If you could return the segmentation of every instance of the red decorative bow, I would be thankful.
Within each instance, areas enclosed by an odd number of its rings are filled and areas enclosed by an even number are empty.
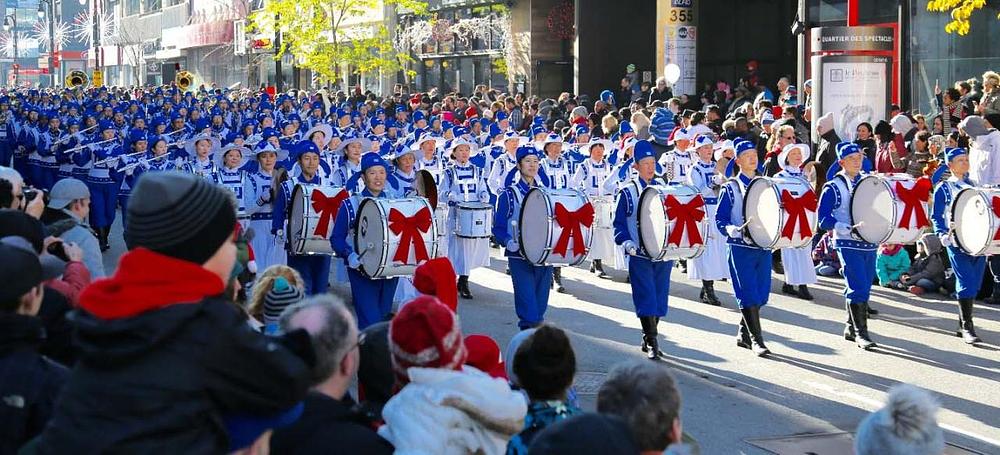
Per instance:
[[[574,256],[581,255],[586,253],[586,247],[581,226],[585,226],[589,228],[592,224],[594,219],[594,212],[592,204],[588,202],[575,211],[568,210],[562,203],[557,202],[555,205],[554,217],[557,223],[562,227],[562,231],[553,250],[554,254],[566,256],[570,238],[573,238],[573,252]]]
[[[992,209],[993,213],[996,217],[1000,217],[1000,197],[994,196],[992,199]],[[1000,240],[1000,228],[998,228],[992,240]]]
[[[900,228],[911,228],[910,222],[911,214],[916,217],[916,225],[912,228],[919,229],[930,225],[923,204],[928,200],[932,186],[931,180],[924,178],[918,178],[911,189],[907,189],[901,182],[896,182],[896,193],[898,198],[905,204],[902,216],[898,226]]]
[[[396,208],[390,209],[389,217],[389,229],[395,234],[401,237],[399,246],[392,260],[407,265],[411,246],[415,250],[414,254],[416,263],[428,260],[429,256],[423,241],[421,234],[427,233],[433,221],[431,211],[425,206],[412,216],[407,217]]]
[[[310,199],[313,210],[319,214],[320,218],[313,235],[328,237],[330,222],[335,220],[336,216],[343,201],[349,197],[347,190],[341,190],[333,197],[328,197],[320,190],[314,189],[311,194]]]
[[[706,214],[704,207],[705,203],[703,197],[699,194],[686,203],[682,203],[672,195],[668,195],[664,203],[666,214],[669,220],[674,220],[675,224],[669,235],[668,241],[668,245],[673,244],[679,247],[684,232],[687,231],[688,235],[689,246],[693,246],[700,245],[704,243],[703,239],[698,228],[697,223],[702,221]]]
[[[800,197],[796,197],[787,190],[782,190],[781,197],[781,201],[789,216],[784,225],[781,235],[787,239],[792,240],[796,226],[800,227],[800,238],[810,238],[813,234],[808,219],[806,211],[815,212],[817,209],[817,198],[815,192],[808,191]]]

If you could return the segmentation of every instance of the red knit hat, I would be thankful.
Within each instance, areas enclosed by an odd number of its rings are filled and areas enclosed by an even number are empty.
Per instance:
[[[465,363],[496,378],[508,379],[505,369],[505,365],[502,359],[500,347],[496,341],[487,335],[475,334],[465,337],[465,343],[466,349],[468,353],[468,357]]]
[[[476,108],[472,106],[471,106],[466,109],[465,114],[466,118],[471,119],[478,116],[478,112]]]
[[[421,367],[460,370],[466,359],[467,353],[457,316],[434,296],[420,296],[405,305],[399,313],[391,320],[389,328],[389,345],[393,369],[399,385],[404,385],[410,381],[406,370],[411,367]]]
[[[415,269],[413,280],[413,285],[420,293],[436,297],[453,312],[457,312],[458,297],[456,284],[457,276],[450,260],[446,257],[440,257],[426,261]]]

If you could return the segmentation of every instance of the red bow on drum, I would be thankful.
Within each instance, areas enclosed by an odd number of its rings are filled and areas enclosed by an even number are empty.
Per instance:
[[[795,197],[787,190],[782,190],[781,197],[781,202],[789,217],[786,221],[781,233],[782,237],[792,240],[797,225],[800,230],[800,238],[810,238],[813,234],[808,219],[806,211],[815,212],[817,209],[817,198],[815,192],[809,191],[799,197]]]
[[[996,217],[1000,218],[1000,197],[994,196],[992,199],[992,205],[991,203],[993,213]],[[998,228],[994,235],[993,240],[1000,240],[1000,228]]]
[[[592,205],[589,201],[575,211],[570,211],[561,203],[557,202],[555,205],[554,218],[558,224],[562,227],[562,231],[553,250],[554,254],[566,256],[568,250],[570,237],[573,239],[573,255],[578,256],[586,253],[586,247],[581,226],[591,227],[594,219],[594,210]]]
[[[911,227],[915,229],[920,229],[930,225],[923,204],[929,197],[932,185],[931,181],[926,178],[918,178],[913,187],[909,189],[903,186],[902,182],[896,182],[895,188],[897,196],[905,205],[898,227],[901,228],[911,228],[910,219],[912,214],[916,219],[916,226]]]
[[[333,197],[328,197],[320,190],[314,189],[311,194],[310,199],[313,210],[319,214],[320,218],[313,235],[326,237],[329,231],[330,222],[334,220],[343,201],[347,199],[349,195],[347,191],[340,191]]]
[[[706,214],[704,207],[705,203],[703,197],[699,194],[686,203],[682,203],[672,195],[668,195],[664,202],[667,218],[675,222],[674,228],[670,232],[668,240],[668,245],[672,244],[679,246],[685,230],[688,234],[688,242],[689,246],[702,245],[704,241],[698,228],[697,223],[702,221]]]
[[[391,208],[388,218],[390,230],[395,234],[400,236],[400,242],[392,261],[408,264],[410,248],[414,248],[415,264],[429,259],[428,253],[424,244],[421,234],[428,232],[433,221],[431,211],[425,206],[419,210],[412,216],[407,217],[397,209]]]

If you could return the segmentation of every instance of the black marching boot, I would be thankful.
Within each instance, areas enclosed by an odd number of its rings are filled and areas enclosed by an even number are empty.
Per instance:
[[[650,324],[650,318],[640,316],[639,318],[641,325],[642,330],[641,347],[641,351],[648,354],[649,350],[647,343],[647,338],[646,334],[651,331]]]
[[[879,314],[879,311],[871,307],[869,303],[867,302],[863,305],[865,305],[867,315],[875,315]]]
[[[856,334],[853,326],[851,320],[851,313],[848,307],[848,311],[847,318],[845,328],[843,334],[845,340],[850,341],[855,341]]]
[[[959,299],[960,311],[959,316],[959,330],[956,334],[961,337],[966,344],[973,344],[981,341],[977,335],[974,328],[972,315],[973,309],[974,299]]]
[[[599,278],[608,278],[609,276],[604,270],[602,260],[596,259],[592,262],[592,266],[596,271]]]
[[[808,285],[799,285],[797,291],[799,298],[808,301],[814,300],[814,298],[811,294],[807,286]]]
[[[783,283],[781,292],[786,295],[794,296],[798,296],[798,294],[794,286],[791,285],[786,283]]]
[[[983,300],[984,303],[992,305],[1000,305],[1000,283],[995,283],[993,287],[993,291],[991,295],[987,298]],[[989,269],[986,273],[990,273]]]
[[[751,345],[752,351],[759,357],[765,356],[771,353],[764,343],[760,319],[760,306],[755,306],[750,308],[750,311],[752,315],[752,321],[748,328],[750,329]]]
[[[468,276],[466,275],[459,276],[457,287],[460,297],[467,299],[472,299],[473,297],[469,288]]]
[[[561,267],[555,267],[553,270],[553,279],[554,285],[556,292],[561,293],[566,293],[566,291],[562,284],[561,279]]]
[[[867,303],[863,303],[855,305],[848,304],[848,309],[855,334],[855,341],[858,347],[867,350],[877,346],[875,342],[870,339],[867,328],[867,322],[868,314]]]
[[[711,280],[702,280],[703,286],[701,291],[700,298],[701,302],[707,304],[715,306],[721,306],[721,303],[714,293],[714,282]]]
[[[744,315],[741,319],[739,323],[738,335],[737,336],[736,345],[741,348],[747,349],[751,349],[751,341],[748,327],[746,321],[746,316]]]
[[[643,327],[643,346],[647,348],[643,351],[647,353],[647,358],[651,360],[655,360],[661,357],[665,357],[665,353],[658,349],[658,334],[657,330],[658,318],[654,316],[649,316],[645,317],[640,317]]]

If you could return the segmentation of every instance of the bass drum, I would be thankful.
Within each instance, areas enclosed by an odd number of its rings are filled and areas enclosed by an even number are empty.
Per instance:
[[[518,225],[518,233],[522,257],[535,265],[574,266],[585,260],[589,252],[591,241],[593,218],[593,207],[583,192],[576,189],[552,189],[536,187],[529,191],[522,202]]]
[[[339,207],[349,196],[348,192],[342,188],[335,188],[310,184],[297,184],[293,190],[289,212],[288,221],[289,251],[294,254],[301,255],[319,254],[336,256],[330,243],[330,237]]]
[[[803,179],[790,178],[756,177],[747,187],[743,205],[744,216],[749,222],[746,228],[749,240],[756,246],[767,249],[798,248],[811,244],[813,229],[817,221],[817,197],[810,185]],[[793,204],[797,205],[796,213],[790,213],[789,209]]]
[[[370,278],[379,279],[407,276],[412,276],[416,267],[427,260],[436,256],[438,248],[438,234],[430,204],[424,197],[398,199],[366,198],[360,202],[354,228],[354,245],[361,262],[360,271]]]
[[[983,256],[1000,254],[1000,189],[994,188],[964,188],[953,199],[950,213],[953,232],[958,247],[967,254],[974,256]]]
[[[704,198],[695,186],[683,184],[669,184],[664,186],[658,185],[647,186],[640,195],[637,213],[638,235],[644,255],[653,261],[667,261],[677,259],[692,259],[702,254],[708,230]]]
[[[929,224],[927,205],[932,184],[928,178],[915,179],[907,174],[875,174],[863,177],[853,189],[851,199],[851,217],[858,237],[866,242],[878,245],[887,243],[896,244],[915,244]]]

